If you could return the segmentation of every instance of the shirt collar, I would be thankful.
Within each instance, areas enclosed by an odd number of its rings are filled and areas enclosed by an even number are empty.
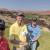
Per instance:
[[[36,28],[37,25],[36,25],[33,27],[31,22],[31,27]]]

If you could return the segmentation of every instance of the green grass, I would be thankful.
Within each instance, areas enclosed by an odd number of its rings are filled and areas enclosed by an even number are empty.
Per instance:
[[[41,38],[39,39],[40,47],[39,45],[38,50],[50,50],[50,32],[43,32]]]
[[[43,31],[42,34],[42,35],[39,40],[40,45],[39,46],[37,49],[40,50],[50,50],[50,32]],[[10,24],[9,27],[6,28],[5,32],[5,36],[8,37],[9,35],[9,30]],[[9,43],[10,45],[11,50],[12,50],[12,48],[13,44]]]

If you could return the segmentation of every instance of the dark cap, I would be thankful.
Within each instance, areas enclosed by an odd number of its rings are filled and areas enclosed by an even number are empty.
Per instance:
[[[38,18],[34,17],[33,16],[32,21],[36,21],[35,22],[38,20],[36,19]]]
[[[5,30],[5,21],[1,19],[0,20],[0,30]]]
[[[18,15],[17,16],[25,17],[24,14],[25,13],[20,12],[16,14]]]

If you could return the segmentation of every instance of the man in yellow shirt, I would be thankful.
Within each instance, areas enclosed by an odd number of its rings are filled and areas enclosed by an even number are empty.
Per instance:
[[[26,16],[22,15],[24,14],[18,13],[16,17],[16,21],[10,28],[9,38],[11,42],[11,43],[15,44],[15,45],[17,49],[18,50],[18,49],[21,50],[25,50],[24,46],[28,45],[27,44],[26,34],[29,33],[27,31],[27,27],[24,23],[23,20],[24,22],[24,17]],[[15,48],[14,50],[16,50]]]

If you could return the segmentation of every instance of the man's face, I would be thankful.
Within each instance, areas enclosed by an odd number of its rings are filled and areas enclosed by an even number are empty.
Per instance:
[[[24,18],[25,17],[19,16],[16,17],[18,23],[21,24],[19,23],[23,23],[22,22]]]
[[[33,23],[31,24],[36,25],[36,22],[34,21],[31,22]]]

